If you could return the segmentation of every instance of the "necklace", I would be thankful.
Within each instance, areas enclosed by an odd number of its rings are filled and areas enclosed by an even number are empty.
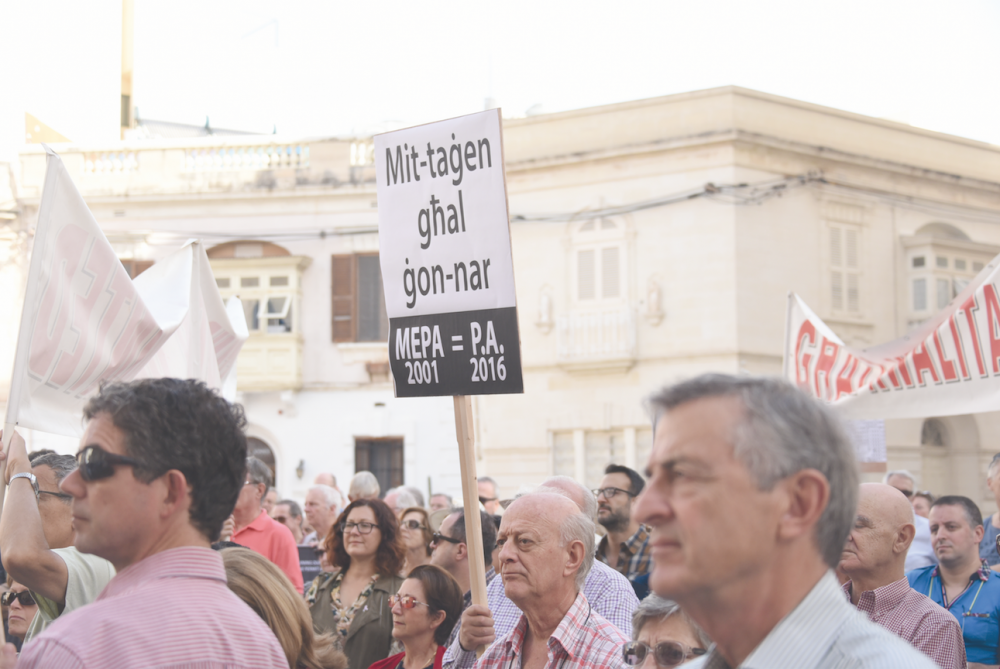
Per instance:
[[[415,666],[419,669],[423,669],[428,666],[432,665],[436,656],[438,649],[437,643],[432,648],[429,656],[423,661],[420,662]],[[406,655],[403,656],[405,657],[401,660],[400,665],[401,668],[405,666]]]

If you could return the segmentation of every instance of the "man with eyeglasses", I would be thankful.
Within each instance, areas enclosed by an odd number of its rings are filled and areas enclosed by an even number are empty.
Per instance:
[[[645,484],[638,472],[626,466],[612,464],[607,466],[599,488],[594,491],[598,504],[597,522],[607,530],[606,536],[602,538],[597,547],[596,558],[619,571],[631,582],[648,572],[650,563],[648,528],[637,521],[632,514],[635,499],[642,491]]]
[[[932,546],[931,539],[930,525],[928,519],[920,516],[914,516],[915,535],[906,556],[905,568],[907,572],[920,568],[936,565],[938,561]],[[902,492],[907,499],[912,501],[916,486],[914,476],[906,470],[888,471],[883,477],[882,482]]]
[[[5,567],[15,581],[29,587],[38,605],[38,613],[30,623],[24,643],[41,633],[55,618],[93,602],[115,574],[114,566],[99,556],[82,553],[73,546],[75,537],[70,496],[58,490],[60,482],[76,468],[76,460],[71,456],[52,452],[39,455],[29,464],[23,437],[14,433],[7,458],[5,476],[8,486],[4,512],[0,518],[0,551]]]
[[[430,558],[430,563],[442,568],[455,578],[464,594],[463,601],[463,611],[471,605],[471,572],[473,564],[466,541],[467,535],[463,508],[447,516],[433,537],[431,544],[433,551]],[[496,573],[492,565],[492,555],[496,544],[497,528],[491,516],[481,510],[480,519],[487,587],[494,580]],[[445,646],[449,647],[458,637],[461,623],[460,619],[454,626]]]
[[[62,616],[24,648],[17,665],[19,669],[143,667],[147,669],[188,666],[287,669],[288,660],[269,626],[227,587],[222,557],[210,548],[232,510],[246,480],[246,421],[241,407],[231,405],[199,380],[146,379],[105,385],[84,406],[86,425],[77,459],[79,466],[60,483],[62,491],[71,495],[76,548],[108,559],[118,571],[94,603]],[[7,645],[3,655],[9,659],[12,647]]]
[[[301,508],[295,500],[284,499],[276,502],[271,512],[271,517],[278,522],[289,528],[297,544],[303,544],[304,533],[302,529],[303,517]]]
[[[289,579],[300,594],[304,592],[304,580],[300,566],[297,546],[290,530],[284,525],[271,518],[263,507],[262,500],[265,493],[271,487],[272,477],[271,470],[260,460],[251,456],[246,459],[247,467],[246,480],[241,490],[232,515],[235,522],[235,530],[230,540],[258,552],[278,567]]]

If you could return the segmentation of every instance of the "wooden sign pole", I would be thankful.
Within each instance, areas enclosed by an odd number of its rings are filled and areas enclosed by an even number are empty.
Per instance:
[[[471,407],[471,398],[467,396],[454,396],[454,409],[460,461],[466,534],[466,544],[470,554],[469,558],[472,604],[487,606],[487,587],[485,577],[486,567],[484,559],[477,475],[476,471],[475,448]],[[486,647],[478,647],[477,656],[482,656]]]

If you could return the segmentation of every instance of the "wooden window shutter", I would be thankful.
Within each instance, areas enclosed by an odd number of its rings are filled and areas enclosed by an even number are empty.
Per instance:
[[[355,282],[356,272],[354,255],[332,255],[332,342],[355,342],[356,316],[357,308]]]

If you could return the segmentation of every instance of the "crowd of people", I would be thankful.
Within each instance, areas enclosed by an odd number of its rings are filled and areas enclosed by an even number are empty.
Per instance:
[[[881,483],[860,483],[852,446],[836,415],[782,380],[707,374],[663,389],[650,398],[655,440],[644,474],[621,464],[608,464],[596,490],[562,475],[504,497],[496,480],[479,479],[479,542],[470,541],[465,510],[448,494],[402,486],[383,492],[374,474],[358,471],[342,492],[333,473],[319,475],[301,504],[276,492],[270,468],[247,454],[244,413],[199,382],[159,379],[105,385],[84,408],[85,432],[76,458],[51,452],[29,453],[16,433],[3,466],[8,489],[0,524],[0,558],[7,573],[2,602],[6,637],[0,669],[138,667],[341,669],[677,667],[932,668],[996,667],[1000,661],[1000,512],[985,519],[969,497],[920,492],[911,473],[891,470]],[[986,482],[1000,506],[1000,453],[989,466]],[[485,576],[486,603],[473,604],[472,582]]]

